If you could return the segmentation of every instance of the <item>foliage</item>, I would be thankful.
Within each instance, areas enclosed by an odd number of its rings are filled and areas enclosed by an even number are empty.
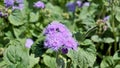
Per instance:
[[[118,0],[39,0],[45,4],[45,8],[37,8],[33,6],[38,0],[24,0],[24,8],[21,10],[17,9],[13,10],[12,7],[6,8],[4,4],[4,0],[0,0],[0,68],[59,68],[57,67],[66,68],[120,68],[120,1]],[[52,22],[53,21],[58,21],[63,24],[71,31],[73,35],[72,35],[78,42],[78,47],[76,51],[70,49],[67,54],[63,54],[62,52],[56,51],[56,52],[50,49],[45,48],[44,45],[45,36],[43,35],[43,31],[46,26]],[[74,2],[76,7],[74,12],[71,12],[67,10],[66,4],[70,2]],[[30,49],[25,46],[26,41],[27,38],[31,38],[34,42]],[[77,1],[81,1],[81,6],[78,6]],[[88,4],[90,5],[85,5],[86,2],[90,3]],[[109,18],[106,17],[108,16]]]

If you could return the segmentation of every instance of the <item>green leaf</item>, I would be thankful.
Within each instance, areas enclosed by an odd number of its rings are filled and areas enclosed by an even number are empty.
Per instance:
[[[112,57],[111,56],[108,56],[104,57],[104,58],[101,63],[100,66],[102,68],[114,68],[114,61]]]
[[[0,64],[0,68],[7,68],[7,65],[5,61],[1,61]]]
[[[87,39],[80,43],[81,45],[82,46],[88,46],[93,45],[92,41],[88,39]]]
[[[103,38],[103,42],[108,43],[113,43],[114,41],[115,40],[109,37],[107,38]]]
[[[30,56],[27,54],[29,54],[28,49],[24,48],[25,47],[21,45],[20,41],[11,41],[8,48],[6,49],[4,53],[4,58],[3,56],[5,63],[6,61],[7,65],[12,66],[19,68],[25,68],[23,67],[27,68],[29,63],[29,58],[25,58]],[[10,68],[10,67],[9,66],[9,68]]]
[[[8,18],[9,18],[9,20],[12,25],[17,26],[22,25],[27,22],[27,17],[25,13],[21,11],[17,10],[15,11],[11,14],[10,15]]]
[[[23,35],[26,28],[23,26],[21,27],[14,28],[16,27],[13,28],[15,37],[17,38],[21,38],[25,36],[21,36]]]
[[[52,49],[47,49],[46,53],[49,53],[47,54],[51,53],[50,54],[54,52],[53,51]]]
[[[117,13],[115,17],[116,17],[116,18],[120,23],[120,12],[118,13]]]
[[[6,37],[4,38],[13,39],[14,38],[13,33],[10,31],[8,31],[5,33]]]
[[[68,54],[67,53],[68,57],[70,57],[73,62],[72,63],[74,67],[80,66],[78,67],[82,68],[85,68],[92,67],[96,59],[96,53],[95,55],[96,51],[95,46],[91,45],[91,46],[80,48],[79,47],[77,51],[70,50]]]
[[[84,35],[82,33],[78,32],[76,33],[75,34],[75,38],[79,41],[83,41]]]
[[[45,64],[46,65],[50,68],[56,68],[57,64],[56,63],[56,59],[53,57],[51,57],[47,55],[43,55],[43,60]]]
[[[39,17],[39,12],[33,13],[35,12],[31,12],[30,15],[30,22],[34,22],[38,21]]]
[[[120,64],[119,64],[114,67],[116,68],[120,68]]]
[[[48,18],[52,18],[52,21],[54,19],[59,21],[62,20],[62,9],[60,7],[52,5],[51,3],[47,3],[46,6],[46,10],[47,8],[50,13],[50,17]],[[54,10],[55,10],[55,11],[54,12]]]
[[[101,42],[102,40],[98,35],[94,35],[91,37],[92,41],[97,42]]]
[[[119,61],[120,61],[120,50],[118,51],[113,55],[113,59]]]
[[[120,23],[120,8],[118,7],[116,7],[116,13],[115,17]]]
[[[34,54],[30,54],[32,55],[29,57],[30,62],[29,60],[29,68],[33,68],[39,61],[39,57],[35,58]]]
[[[58,55],[56,59],[57,67],[60,68],[66,68],[66,62],[65,58],[61,56],[62,55],[55,53]]]

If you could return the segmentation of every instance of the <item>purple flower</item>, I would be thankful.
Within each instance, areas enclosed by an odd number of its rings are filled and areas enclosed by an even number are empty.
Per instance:
[[[17,10],[22,10],[24,7],[24,0],[4,0],[4,3],[7,8],[11,7],[13,9],[11,10],[19,9]]]
[[[103,21],[107,21],[109,18],[109,16],[105,16],[107,17],[104,17]]]
[[[90,6],[90,2],[86,2],[82,5],[85,6]]]
[[[33,40],[29,38],[29,39],[26,40],[25,47],[27,48],[31,48],[32,43],[33,45]]]
[[[21,4],[25,3],[24,2],[23,0],[16,0],[16,3]]]
[[[74,38],[70,37],[69,37],[67,38],[66,38],[64,42],[64,46],[68,48],[72,48],[74,50],[78,49],[77,48],[78,43],[77,42]]]
[[[107,21],[109,20],[110,16],[107,16],[103,18],[103,19],[105,26],[104,24],[103,28],[105,32],[108,28],[108,26],[106,22]]]
[[[78,7],[82,7],[82,2],[80,1],[76,1],[76,3]]]
[[[12,9],[15,10],[15,9],[22,10],[24,8],[24,4],[20,4],[17,6],[13,6]]]
[[[58,49],[62,50],[63,54],[65,52],[63,52],[65,48],[70,49],[76,50],[77,48],[78,43],[77,42],[73,37],[72,39],[72,33],[68,30],[66,26],[62,24],[57,21],[54,21],[48,25],[44,30],[43,33],[46,37],[44,42],[44,46],[48,48],[50,48],[56,51],[60,50]]]
[[[34,2],[34,7],[39,8],[45,8],[45,6],[43,2],[39,1],[35,3]]]
[[[68,36],[72,36],[72,33],[68,30],[66,26],[56,21],[53,21],[52,23],[48,25],[44,31],[44,33],[45,35],[50,34],[48,35],[53,34],[59,32],[63,34],[63,35],[67,37]]]
[[[10,7],[14,5],[14,0],[4,0],[5,7]]]
[[[57,34],[48,35],[47,34],[46,39],[44,43],[45,45],[45,47],[47,47],[57,51],[61,46],[62,44],[63,46],[63,36],[59,33],[55,33]]]
[[[74,12],[76,8],[76,4],[73,2],[68,2],[66,5],[66,6],[68,10],[69,11]]]
[[[14,11],[15,9],[22,10],[24,7],[24,1],[22,0],[17,0],[14,2],[18,4],[16,6],[15,4],[12,8]]]

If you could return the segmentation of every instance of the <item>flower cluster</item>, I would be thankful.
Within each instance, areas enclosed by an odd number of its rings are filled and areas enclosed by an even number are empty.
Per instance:
[[[90,6],[90,2],[83,2],[79,0],[77,0],[76,3],[77,6],[80,7],[86,6]]]
[[[28,38],[26,41],[25,46],[27,48],[31,48],[31,45],[34,43],[32,39]]]
[[[43,2],[39,1],[35,3],[34,2],[34,7],[39,8],[45,8],[45,6]]]
[[[74,12],[75,11],[76,5],[74,2],[70,2],[66,4],[66,6],[68,10],[69,11]]]
[[[24,6],[24,0],[4,0],[4,3],[6,8],[10,8],[10,6],[13,10],[16,9],[22,10]]]
[[[85,6],[89,6],[91,4],[89,2],[85,2],[83,3],[82,1],[78,0],[75,2],[68,2],[66,5],[66,6],[68,10],[68,11],[73,12],[75,11],[76,7],[76,6],[81,7]]]
[[[45,41],[44,42],[45,47],[53,49],[53,50],[58,51],[59,49],[62,50],[63,53],[67,53],[69,48],[70,49],[76,50],[77,48],[78,43],[77,42],[72,36],[72,33],[68,30],[66,26],[62,24],[57,21],[54,21],[48,25],[44,30],[43,32],[46,37]]]

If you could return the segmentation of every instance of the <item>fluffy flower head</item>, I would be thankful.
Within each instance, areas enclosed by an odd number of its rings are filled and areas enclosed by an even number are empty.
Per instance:
[[[71,49],[76,50],[77,49],[77,45],[78,45],[76,40],[72,37],[72,34],[65,25],[62,24],[57,21],[54,21],[51,23],[45,28],[43,33],[46,37],[45,41],[44,42],[44,46],[48,48],[50,48],[56,51],[60,50],[64,53],[69,52],[66,50]]]
[[[33,45],[33,40],[29,38],[29,39],[26,40],[25,47],[27,48],[31,48],[32,43]]]
[[[90,6],[90,2],[86,2],[82,5],[85,6]]]
[[[73,2],[68,2],[66,5],[66,6],[68,10],[69,11],[74,12],[76,8],[76,4]]]
[[[76,3],[78,7],[82,7],[82,1],[76,1]]]
[[[11,7],[13,9],[11,10],[19,9],[17,10],[22,10],[24,7],[24,0],[4,0],[4,3],[7,8]]]
[[[49,35],[57,33],[60,33],[67,37],[68,36],[72,36],[72,33],[68,30],[66,26],[62,24],[57,21],[53,21],[52,23],[48,25],[44,31],[45,36],[46,35]]]
[[[14,0],[4,0],[5,7],[10,7],[14,5]]]
[[[21,4],[23,4],[24,0],[16,0],[16,3]]]
[[[43,2],[39,1],[35,3],[34,2],[34,7],[39,8],[44,8],[45,6]]]

